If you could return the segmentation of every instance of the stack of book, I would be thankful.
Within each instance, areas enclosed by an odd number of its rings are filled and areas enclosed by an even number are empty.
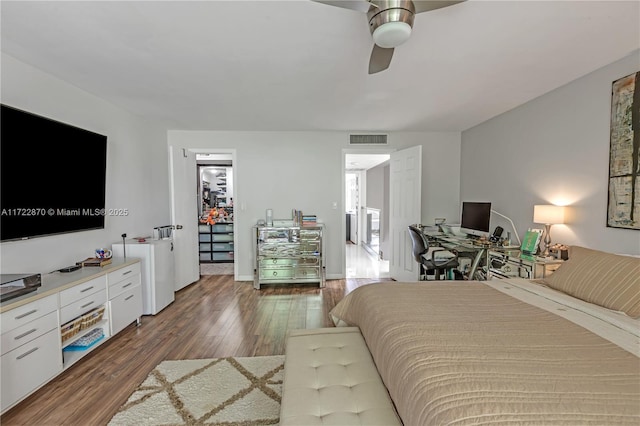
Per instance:
[[[81,262],[82,266],[85,267],[92,266],[96,266],[101,267],[112,263],[112,259],[110,258],[105,259],[103,258],[87,258],[87,259]]]
[[[302,218],[302,226],[314,226],[317,224],[317,220],[316,215],[304,215],[303,213]]]

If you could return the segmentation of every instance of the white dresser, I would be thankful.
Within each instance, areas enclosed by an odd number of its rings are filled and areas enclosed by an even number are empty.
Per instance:
[[[77,271],[66,273],[56,272],[42,275],[42,286],[35,291],[0,303],[1,355],[0,363],[1,403],[2,414],[112,337],[134,321],[139,323],[142,312],[142,294],[140,282],[140,264],[138,259],[113,259],[112,264],[102,267],[85,267]],[[78,341],[97,331],[103,336],[92,345],[78,350]]]

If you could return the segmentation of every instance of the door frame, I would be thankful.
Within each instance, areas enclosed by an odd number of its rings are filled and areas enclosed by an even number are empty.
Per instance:
[[[238,197],[241,192],[238,183],[238,172],[237,149],[233,148],[186,148],[186,150],[195,154],[231,154],[233,171],[232,177],[234,197],[234,220],[233,224],[234,248],[234,280],[238,282],[238,265],[239,263],[238,258],[240,254],[235,248],[237,246],[236,242],[237,230],[241,229],[238,224],[239,219],[239,215],[236,214],[236,205],[241,206],[236,202],[242,198]],[[198,255],[197,263],[200,264],[199,253]],[[197,165],[197,159],[196,161],[196,167]],[[197,179],[196,181],[196,187],[197,185]]]
[[[340,210],[342,215],[346,214],[346,156],[349,154],[390,154],[399,150],[396,148],[389,148],[359,147],[357,148],[346,148],[342,149],[342,164],[341,187],[342,194]],[[365,173],[360,173],[359,189],[360,197],[359,210],[363,203],[363,199],[366,203],[366,182],[363,184],[362,176],[364,175],[366,180],[366,170]],[[341,244],[341,275],[343,279],[346,277],[346,244]],[[341,220],[341,241],[346,234],[346,219]],[[360,240],[361,232],[361,212],[358,211],[358,219],[357,223],[358,229],[358,239]],[[358,245],[361,243],[358,240]]]

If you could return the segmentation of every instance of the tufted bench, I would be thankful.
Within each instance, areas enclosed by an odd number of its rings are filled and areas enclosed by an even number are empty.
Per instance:
[[[338,327],[303,330],[291,330],[287,338],[280,418],[280,425],[401,425],[392,402],[378,372],[358,327]]]

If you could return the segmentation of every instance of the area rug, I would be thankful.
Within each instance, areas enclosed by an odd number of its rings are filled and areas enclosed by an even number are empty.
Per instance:
[[[284,362],[284,356],[265,356],[261,357],[240,357],[209,359],[162,361],[133,393],[128,400],[111,420],[108,425],[203,425],[250,426],[277,425],[279,421],[280,401]]]

